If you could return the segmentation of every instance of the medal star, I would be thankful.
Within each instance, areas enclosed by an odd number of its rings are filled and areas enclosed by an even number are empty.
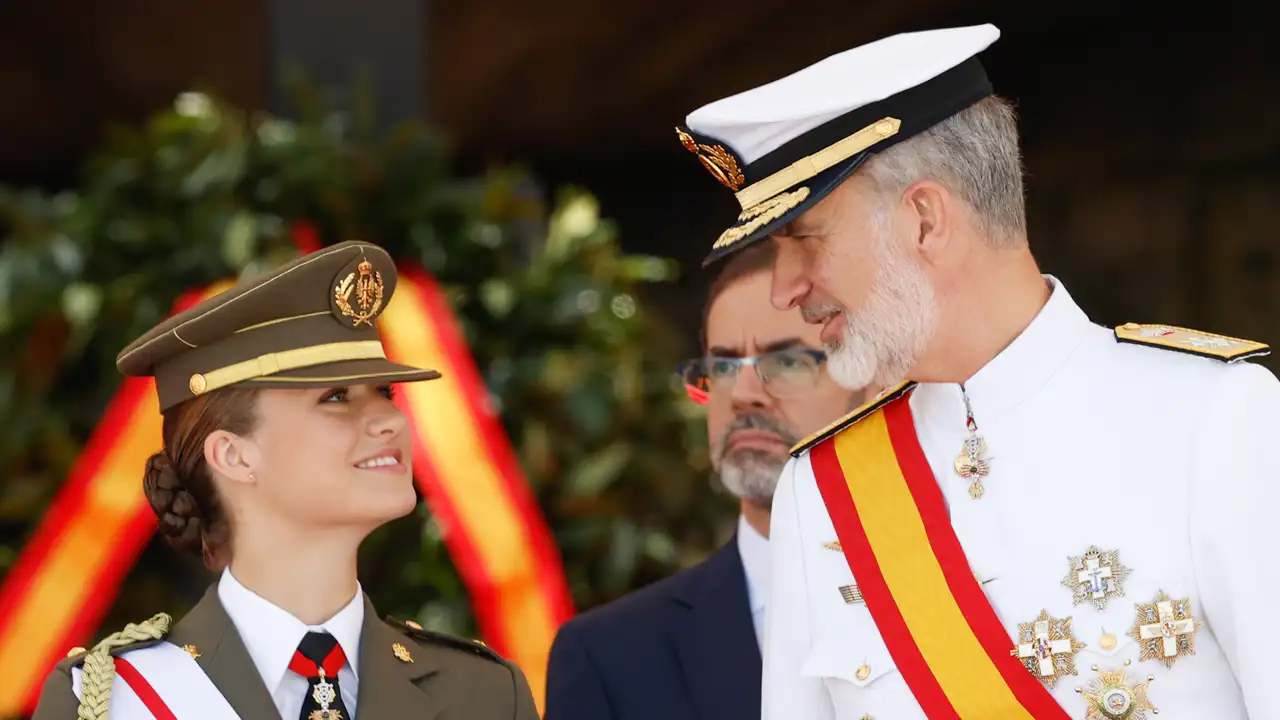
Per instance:
[[[1018,645],[1009,653],[1021,660],[1029,672],[1049,688],[1053,688],[1060,677],[1078,674],[1074,662],[1076,653],[1086,646],[1074,637],[1071,625],[1072,618],[1058,619],[1049,616],[1047,610],[1043,610],[1034,622],[1019,624]]]
[[[1149,675],[1142,681],[1128,681],[1125,668],[1131,663],[1126,659],[1124,667],[1109,671],[1101,671],[1096,664],[1091,669],[1099,675],[1091,681],[1087,689],[1078,687],[1074,690],[1085,699],[1087,711],[1086,720],[1148,720],[1148,709],[1153,714],[1158,714],[1158,710],[1148,699],[1148,686],[1154,680],[1154,676]]]
[[[1179,656],[1194,655],[1194,635],[1204,624],[1192,615],[1189,598],[1171,600],[1163,590],[1159,590],[1153,603],[1136,603],[1137,617],[1134,627],[1127,633],[1141,645],[1140,661],[1158,660],[1171,669]]]
[[[1091,545],[1081,557],[1069,557],[1069,569],[1061,583],[1073,592],[1073,604],[1078,605],[1087,601],[1093,602],[1098,611],[1104,611],[1107,602],[1111,597],[1124,595],[1123,582],[1131,571],[1120,562],[1117,550],[1103,551]]]

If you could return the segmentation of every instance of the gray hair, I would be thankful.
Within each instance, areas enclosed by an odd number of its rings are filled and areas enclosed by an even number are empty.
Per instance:
[[[941,182],[973,209],[978,230],[984,234],[989,244],[996,247],[1018,247],[1026,244],[1026,223],[1023,178],[1015,111],[1010,103],[996,96],[990,96],[927,130],[871,158],[861,171],[885,194],[900,194],[913,183],[926,178]]]

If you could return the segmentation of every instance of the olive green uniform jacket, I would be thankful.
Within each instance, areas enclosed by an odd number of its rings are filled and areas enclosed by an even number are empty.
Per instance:
[[[357,672],[359,680],[355,720],[539,720],[527,681],[519,668],[478,643],[379,619],[367,596]],[[280,716],[240,636],[218,598],[215,583],[191,612],[175,625],[165,640],[179,646],[193,646],[198,654],[196,661],[242,720],[261,720]],[[60,662],[45,681],[33,720],[75,720],[79,703],[72,689],[71,669],[83,661],[84,653],[77,653]],[[152,640],[112,650],[112,655],[119,655],[160,641]],[[398,644],[408,651],[411,663],[399,658],[392,648]]]

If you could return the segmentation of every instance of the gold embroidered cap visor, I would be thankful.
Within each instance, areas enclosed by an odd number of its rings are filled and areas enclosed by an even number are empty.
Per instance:
[[[773,83],[711,104],[689,115],[686,126],[676,128],[679,141],[717,181],[734,192],[742,211],[734,222],[719,236],[703,263],[703,268],[772,234],[818,203],[862,166],[870,157],[916,135],[992,94],[993,88],[976,54],[998,37],[998,30],[990,25],[898,35],[848,51]],[[852,86],[850,97],[841,106],[839,98],[833,101],[839,109],[834,113],[825,105],[815,120],[799,108],[787,118],[777,119],[777,106],[791,99],[799,106],[812,107],[812,94],[837,94]],[[868,89],[858,90],[858,83],[872,74]]]
[[[155,376],[161,411],[202,394],[233,385],[264,387],[327,387],[354,384],[379,384],[430,380],[440,377],[439,372],[388,361],[376,327],[376,319],[391,301],[397,278],[395,265],[382,247],[352,240],[303,256],[266,274],[242,281],[232,288],[162,322],[129,345],[117,356],[117,368],[127,376]]]

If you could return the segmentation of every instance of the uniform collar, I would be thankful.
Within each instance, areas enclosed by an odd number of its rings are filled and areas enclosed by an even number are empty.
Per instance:
[[[301,640],[308,631],[325,631],[332,635],[342,647],[352,672],[356,673],[359,666],[359,646],[365,611],[363,594],[359,586],[351,601],[330,619],[318,626],[308,626],[292,615],[245,587],[226,569],[222,574],[218,587],[218,596],[227,614],[237,629],[249,654],[270,691],[274,692],[284,678],[290,661]]]
[[[975,419],[979,426],[1009,412],[1037,391],[1053,377],[1076,349],[1089,329],[1094,326],[1072,298],[1061,281],[1050,275],[1044,275],[1052,289],[1049,299],[1029,325],[1002,351],[987,363],[964,384],[964,390],[970,399]],[[952,416],[963,426],[965,418],[963,400],[959,385],[952,383],[926,383],[919,387],[920,399],[928,403],[931,415],[950,426]]]
[[[739,515],[736,539],[746,578],[750,609],[754,612],[764,609],[769,589],[769,552],[767,539],[745,520],[745,516]]]

